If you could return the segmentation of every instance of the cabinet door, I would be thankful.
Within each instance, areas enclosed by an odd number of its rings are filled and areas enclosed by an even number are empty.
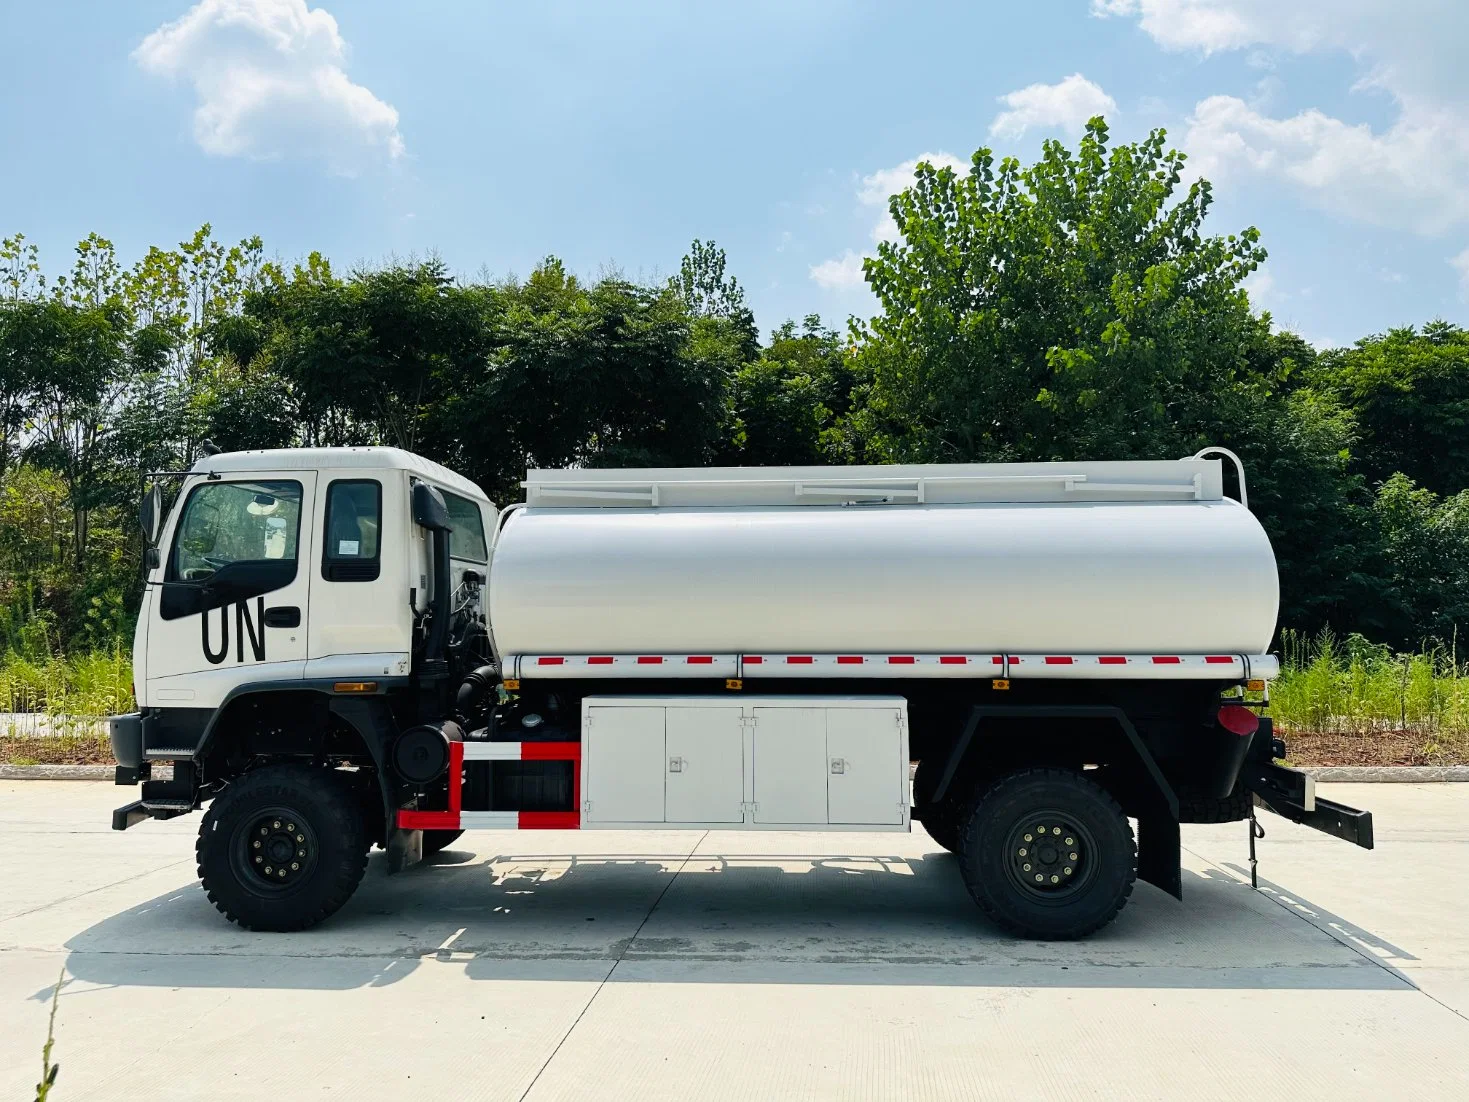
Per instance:
[[[754,821],[768,824],[823,824],[827,822],[826,747],[826,710],[821,708],[756,708],[752,709],[756,722],[753,741]]]
[[[667,707],[666,712],[665,810],[667,823],[743,823],[744,778],[742,707],[738,706],[711,708]]]
[[[663,707],[590,707],[589,712],[590,725],[584,734],[586,769],[583,797],[591,803],[586,820],[593,823],[648,823],[664,821],[665,720]]]
[[[900,715],[897,709],[879,708],[832,708],[827,713],[827,781],[829,822],[835,824],[895,825],[901,823],[907,765],[903,760]]]

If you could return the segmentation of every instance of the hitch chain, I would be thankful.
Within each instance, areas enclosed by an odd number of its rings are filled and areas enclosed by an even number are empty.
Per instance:
[[[1256,849],[1256,839],[1262,839],[1266,836],[1264,828],[1258,821],[1255,808],[1252,804],[1248,821],[1249,841],[1249,859],[1251,886],[1253,890],[1258,890],[1258,861]]]

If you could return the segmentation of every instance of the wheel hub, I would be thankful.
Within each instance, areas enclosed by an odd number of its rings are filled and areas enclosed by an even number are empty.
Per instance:
[[[305,879],[314,865],[317,847],[313,832],[300,816],[286,809],[270,809],[249,821],[237,835],[236,860],[253,884],[278,889],[291,887]]]
[[[1019,824],[1010,832],[1007,843],[1007,869],[1014,881],[1028,890],[1048,897],[1068,893],[1078,887],[1090,870],[1092,844],[1088,833],[1077,824],[1064,816],[1053,812],[1031,816]]]

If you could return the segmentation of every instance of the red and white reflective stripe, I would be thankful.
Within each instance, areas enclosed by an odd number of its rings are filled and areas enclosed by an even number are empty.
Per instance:
[[[1149,680],[1176,679],[1242,679],[1257,660],[1251,656],[1247,667],[1245,655],[1150,654],[1011,654],[1006,656],[1008,675],[1011,679],[1029,678],[1102,679],[1107,678]]]
[[[511,656],[505,666],[523,678],[647,677],[764,678],[883,678],[916,677],[1127,679],[1210,679],[1275,678],[1279,663],[1270,655],[1149,653],[868,653],[760,653],[741,654],[581,655]]]
[[[447,806],[445,810],[400,810],[397,814],[397,826],[402,829],[458,829],[481,828],[518,829],[579,829],[581,800],[581,742],[558,741],[554,742],[450,742]],[[568,761],[572,763],[573,789],[573,811],[462,811],[463,762],[493,760],[531,760]]]
[[[527,679],[565,679],[595,677],[638,678],[678,678],[685,677],[728,678],[737,677],[738,656],[733,654],[696,653],[692,654],[638,653],[634,654],[541,655],[507,656],[503,666],[509,676]]]
[[[759,653],[740,656],[741,676],[749,678],[779,677],[784,678],[851,678],[996,676],[1004,661],[1003,656],[986,654],[847,653],[825,654],[797,653]]]

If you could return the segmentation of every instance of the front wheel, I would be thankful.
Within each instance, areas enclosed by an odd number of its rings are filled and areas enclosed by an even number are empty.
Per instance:
[[[1114,919],[1130,896],[1136,875],[1136,848],[1132,829],[1120,806],[1106,790],[1076,771],[1036,767],[1001,778],[972,801],[961,824],[958,855],[967,888],[985,914],[1004,929],[1023,937],[1042,939],[1072,939],[1087,936]]]
[[[271,765],[252,771],[229,785],[213,801],[202,822],[197,845],[198,873],[211,902],[225,917],[249,929],[263,931],[294,931],[312,927],[338,910],[354,892],[365,873],[369,843],[360,804],[342,778],[327,769],[302,765]]]

